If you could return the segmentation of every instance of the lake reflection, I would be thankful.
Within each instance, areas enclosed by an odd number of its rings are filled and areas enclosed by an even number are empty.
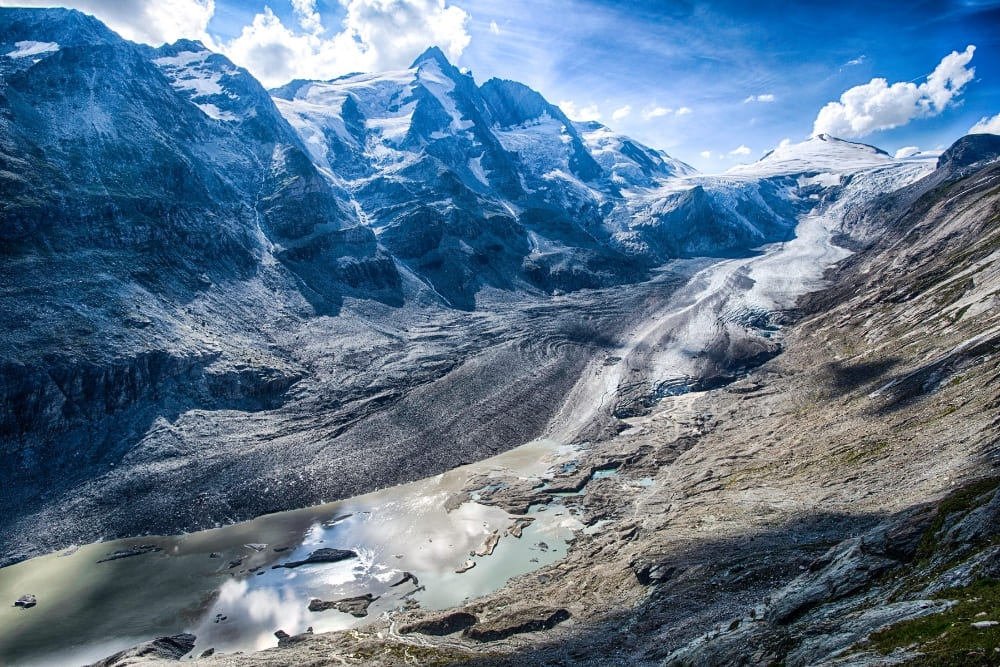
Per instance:
[[[277,629],[292,634],[347,629],[416,603],[425,608],[447,608],[495,590],[511,578],[560,559],[581,523],[559,504],[532,513],[535,519],[518,540],[505,532],[514,519],[501,509],[467,502],[447,513],[444,503],[473,476],[501,470],[536,479],[574,451],[538,441],[491,459],[425,480],[326,505],[262,517],[241,524],[174,537],[150,537],[87,545],[63,556],[53,554],[0,569],[0,598],[11,602],[27,592],[38,596],[38,605],[29,610],[0,606],[0,665],[63,665],[90,662],[156,636],[190,632],[199,637],[192,656],[214,647],[216,652],[253,651],[275,646]],[[311,598],[333,601],[368,594],[375,597],[363,618],[336,610],[308,611]],[[353,550],[358,557],[338,562],[274,569],[274,565],[303,559],[322,547]],[[118,550],[153,544],[163,550],[101,563],[95,562]],[[492,556],[469,557],[496,531],[501,536]],[[460,574],[455,571],[470,559],[476,566]],[[407,572],[418,578],[398,584]]]

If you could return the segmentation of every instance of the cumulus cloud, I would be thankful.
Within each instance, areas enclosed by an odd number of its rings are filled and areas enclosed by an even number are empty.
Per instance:
[[[331,31],[323,24],[316,0],[289,0],[298,25],[285,26],[267,5],[237,37],[227,42],[217,42],[207,32],[207,27],[215,12],[215,0],[0,0],[0,6],[72,7],[94,15],[125,38],[154,45],[183,38],[200,39],[210,48],[221,52],[249,70],[266,86],[280,85],[293,78],[325,79],[355,71],[378,71],[405,67],[428,46],[438,45],[453,62],[458,59],[471,39],[467,29],[469,14],[444,0],[338,0],[344,12],[342,24]]]
[[[65,0],[58,2],[42,0],[0,0],[0,6],[37,7],[65,7],[74,8],[95,16],[124,38],[157,46],[166,42],[173,42],[180,38],[200,39],[210,44],[211,40],[205,31],[215,11],[215,0]]]
[[[712,155],[711,151],[705,150],[707,151],[702,151],[700,154],[701,157],[705,159],[710,159]]]
[[[967,131],[970,134],[982,134],[986,133],[991,134],[996,134],[1000,135],[1000,112],[996,116],[990,117],[984,117]]]
[[[861,65],[866,59],[866,55],[862,55],[858,57],[850,60],[846,62],[844,66],[854,66]]]
[[[574,121],[582,122],[587,121],[595,121],[600,120],[602,116],[597,105],[593,104],[580,108],[572,101],[561,101],[558,106],[563,110],[567,117]]]
[[[915,119],[937,116],[960,95],[964,87],[974,77],[975,69],[967,67],[973,56],[976,47],[970,44],[963,53],[954,52],[944,57],[924,83],[900,82],[890,84],[883,78],[875,78],[868,83],[851,88],[842,94],[839,102],[830,102],[821,109],[815,120],[813,134],[825,133],[846,138],[858,138],[879,130],[890,129],[904,125]]]
[[[918,146],[907,146],[901,148],[896,151],[894,157],[897,159],[901,159],[912,156],[920,152]]]
[[[791,145],[791,139],[789,138],[784,138],[779,142],[778,147],[781,148],[787,147],[787,146]]]
[[[686,115],[692,113],[692,109],[688,107],[685,106],[680,108],[676,111],[676,116],[681,116]]]
[[[744,104],[749,103],[756,102],[767,103],[771,103],[775,101],[775,95],[767,93],[765,94],[755,95],[751,95],[744,100]]]
[[[496,35],[500,35],[500,29],[496,21],[491,21],[489,26],[490,32]]]
[[[612,118],[615,120],[620,120],[629,116],[631,112],[631,105],[625,105],[625,106],[615,110],[612,114]]]
[[[457,60],[471,39],[467,29],[469,15],[459,7],[449,5],[443,0],[340,0],[346,12],[340,31],[325,40],[320,36],[324,31],[313,0],[295,0],[294,7],[303,32],[289,28],[267,7],[234,39],[221,45],[221,50],[235,62],[246,67],[267,86],[274,86],[295,78],[325,79],[355,71],[378,71],[403,68],[429,46],[438,45],[452,61]]]
[[[745,156],[750,154],[751,150],[746,146],[741,144],[740,146],[733,150],[729,152],[730,155],[737,156]]]
[[[649,120],[653,118],[660,117],[670,114],[673,110],[672,109],[659,106],[655,106],[647,109],[642,112],[642,115],[645,120]]]
[[[318,35],[325,31],[322,25],[320,14],[316,10],[316,0],[291,0],[291,4],[302,29],[309,33]]]

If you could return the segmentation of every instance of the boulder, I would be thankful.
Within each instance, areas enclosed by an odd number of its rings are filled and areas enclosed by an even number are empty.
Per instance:
[[[19,597],[13,604],[13,606],[22,608],[27,609],[36,606],[37,602],[36,596],[32,594],[26,594]]]

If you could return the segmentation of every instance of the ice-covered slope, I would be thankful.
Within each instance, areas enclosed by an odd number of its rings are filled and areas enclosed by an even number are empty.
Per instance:
[[[792,239],[799,220],[817,207],[838,197],[860,175],[866,175],[851,191],[866,185],[857,194],[861,197],[891,191],[910,182],[914,172],[933,169],[933,159],[915,160],[896,160],[874,147],[820,135],[805,142],[778,147],[755,164],[739,166],[716,176],[689,175],[685,178],[662,181],[653,186],[626,191],[630,216],[628,230],[619,234],[623,244],[634,244],[642,252],[655,252],[659,257],[733,254],[765,243]]]
[[[849,173],[887,164],[893,161],[892,157],[880,149],[864,144],[842,140],[825,134],[818,134],[806,142],[782,145],[775,149],[753,164],[736,166],[729,170],[727,174],[756,178],[767,178],[781,175],[804,174],[827,172],[833,174]]]
[[[597,122],[575,123],[585,145],[593,157],[609,176],[612,183],[620,187],[651,186],[661,179],[690,176],[697,174],[696,170],[690,166],[669,156],[665,152],[650,148]]]

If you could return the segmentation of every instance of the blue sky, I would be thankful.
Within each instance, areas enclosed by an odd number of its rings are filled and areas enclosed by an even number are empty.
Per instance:
[[[844,0],[833,3],[683,2],[564,0],[281,0],[238,2],[231,0],[0,0],[0,5],[75,6],[98,16],[127,38],[154,43],[185,37],[199,38],[255,73],[267,85],[277,85],[292,77],[329,78],[348,72],[404,67],[427,46],[438,44],[457,65],[469,69],[480,83],[493,76],[524,81],[576,118],[593,118],[710,173],[753,160],[785,139],[800,142],[820,128],[889,150],[944,148],[986,117],[1000,132],[1000,0],[879,3]],[[820,110],[833,101],[820,122]]]

